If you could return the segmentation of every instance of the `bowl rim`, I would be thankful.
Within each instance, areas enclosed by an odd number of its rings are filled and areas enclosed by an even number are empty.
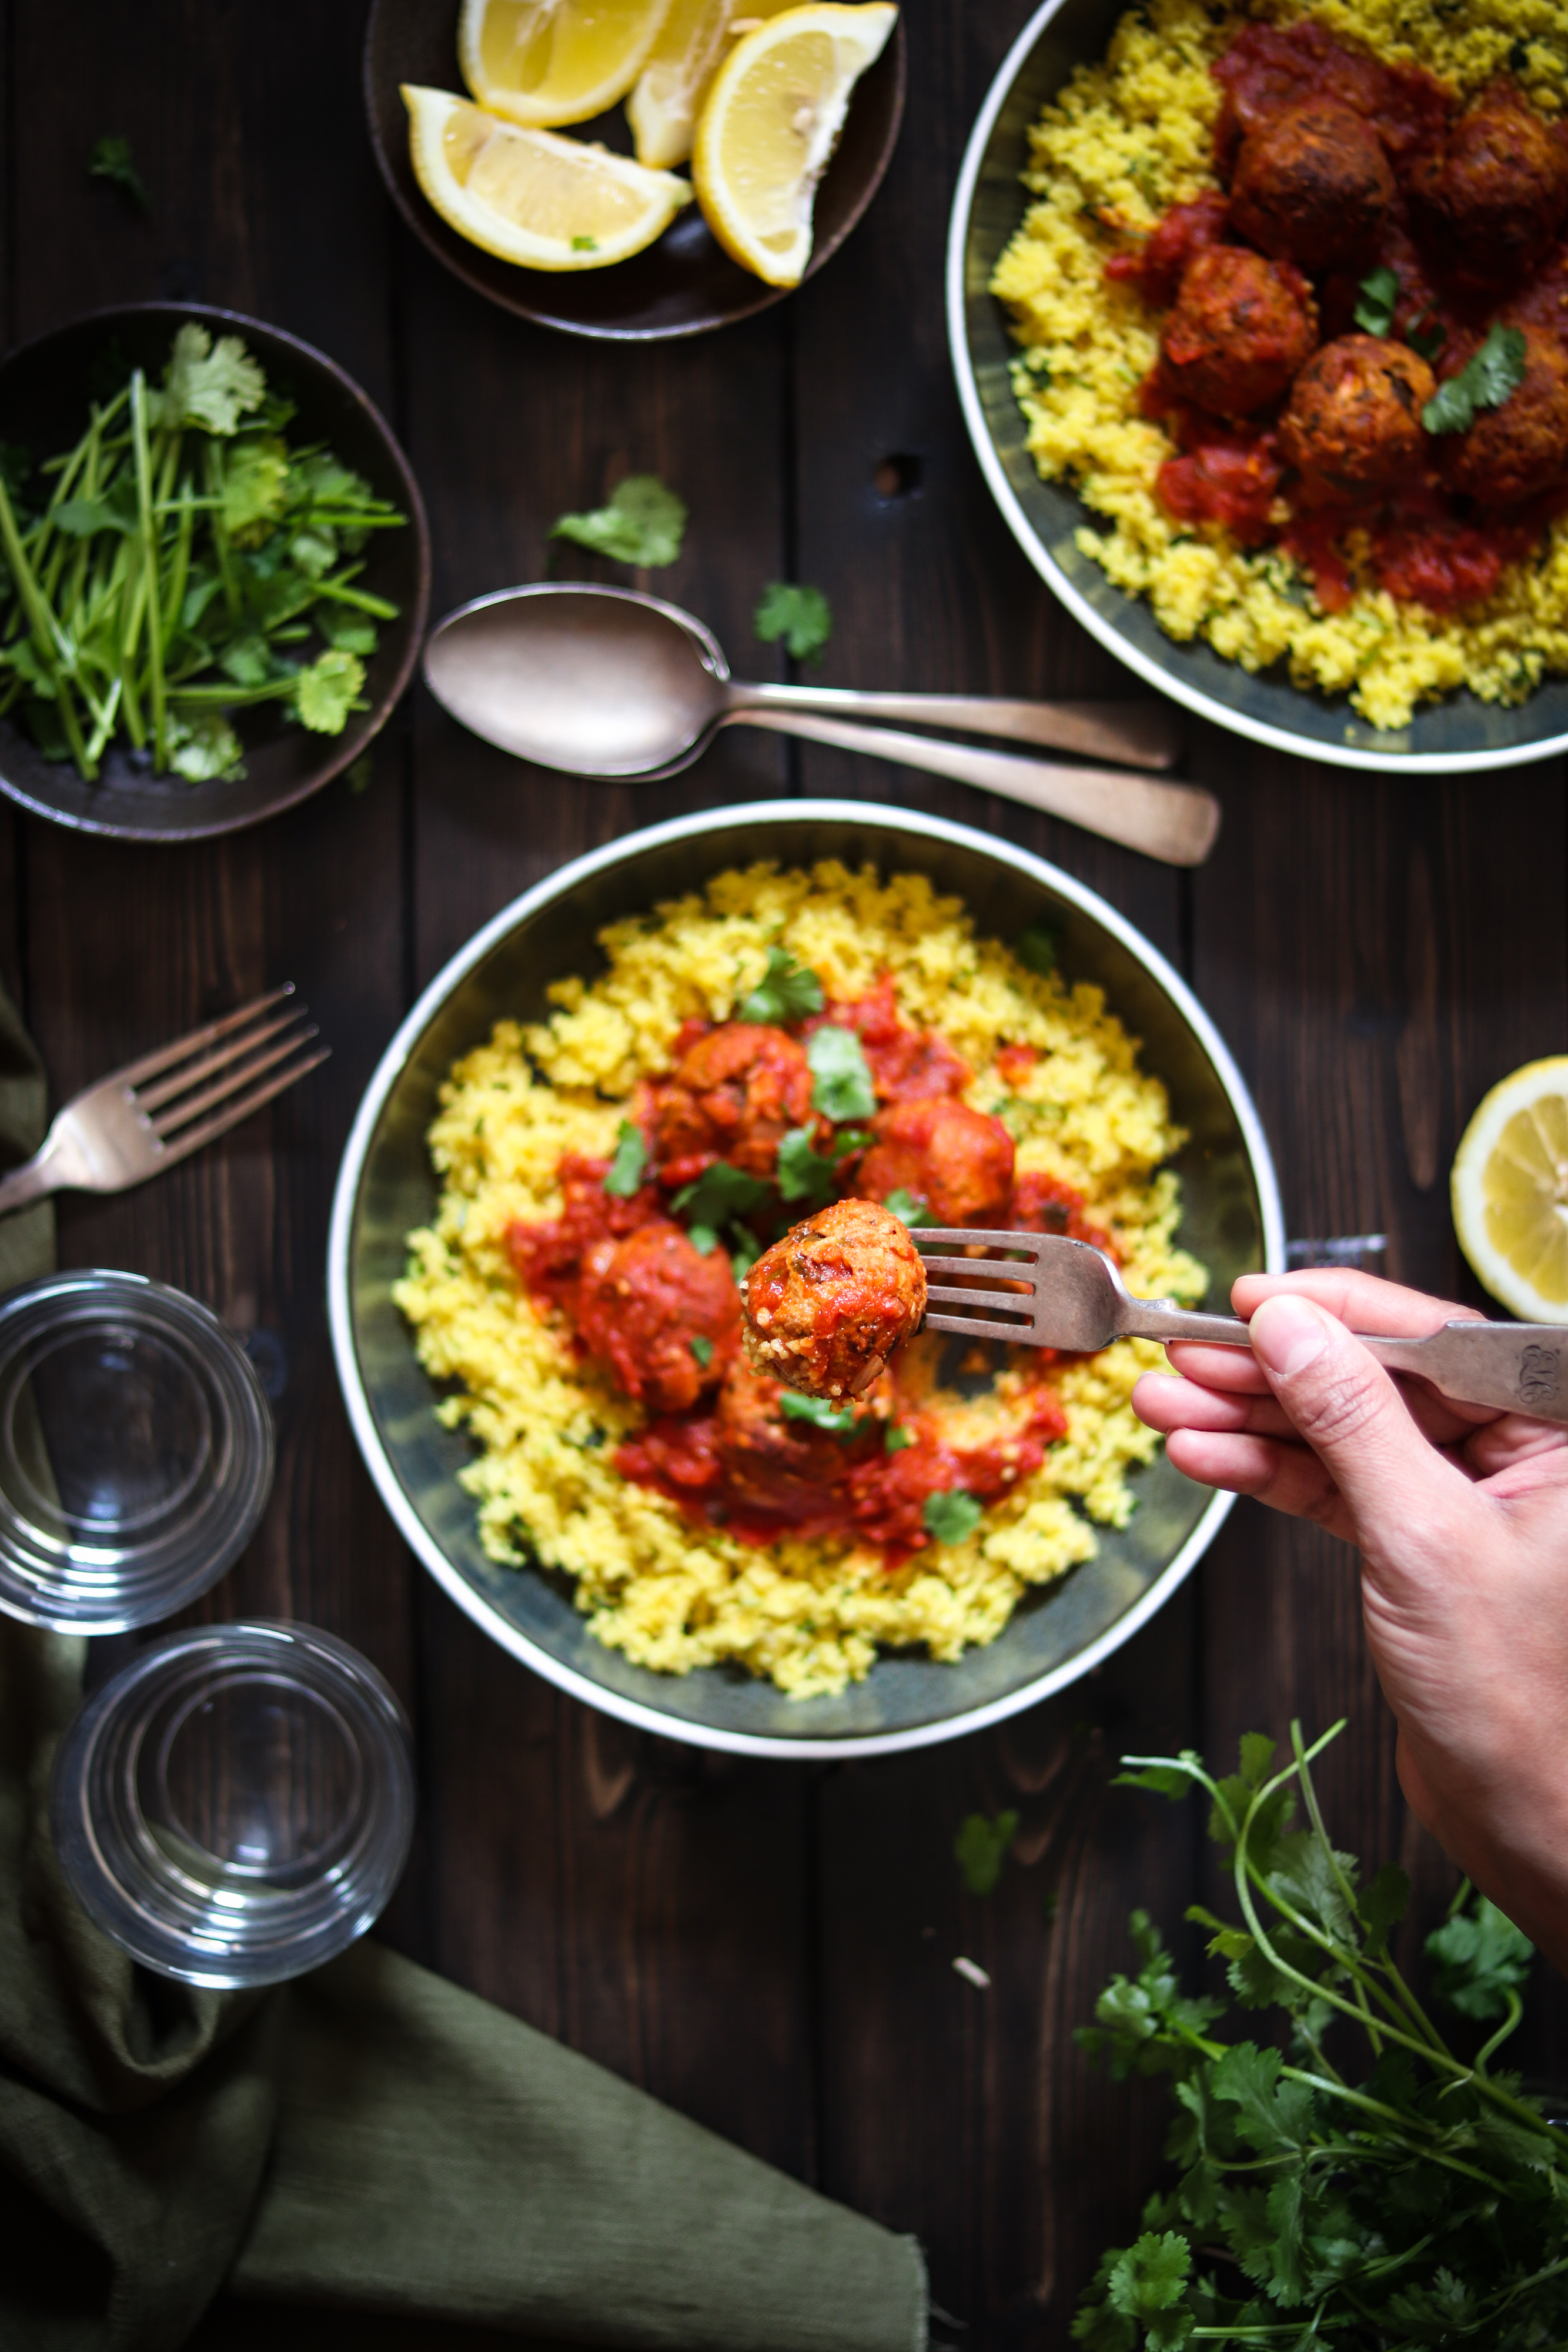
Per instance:
[[[1094,891],[1030,851],[969,826],[877,803],[824,799],[765,800],[677,817],[620,837],[560,866],[498,911],[434,974],[396,1031],[369,1082],[348,1139],[335,1189],[328,1250],[328,1307],[334,1357],[350,1424],[372,1480],[402,1535],[441,1588],[493,1640],[570,1696],[647,1732],[702,1748],[758,1757],[821,1761],[900,1752],[967,1735],[1036,1705],[1080,1677],[1130,1639],[1182,1583],[1219,1530],[1237,1497],[1216,1492],[1186,1540],[1144,1595],[1093,1643],[1018,1689],[938,1722],[859,1736],[782,1738],[697,1724],[608,1689],[558,1659],[497,1613],[444,1555],[413,1508],[382,1446],[354,1353],[350,1248],[365,1161],[384,1104],[423,1032],[463,979],[517,926],[588,877],[649,850],[742,824],[761,829],[784,822],[834,821],[865,824],[982,852],[1040,883],[1102,925],[1164,989],[1207,1053],[1239,1123],[1259,1197],[1267,1270],[1284,1268],[1284,1223],[1276,1174],[1261,1121],[1230,1052],[1187,984],[1150,941]]]
[[[1560,755],[1568,746],[1568,731],[1499,750],[1398,753],[1322,741],[1253,718],[1170,673],[1142,652],[1083,596],[1043,546],[1005,473],[987,424],[969,347],[967,319],[966,252],[975,193],[992,131],[1019,74],[1048,25],[1069,0],[1042,0],[1019,33],[998,68],[969,135],[951,208],[946,269],[946,303],[949,348],[958,394],[971,444],[996,503],[1027,559],[1071,614],[1112,654],[1152,687],[1205,719],[1268,747],[1333,766],[1390,775],[1472,773],[1529,764]]]
[[[433,224],[440,218],[421,194],[419,205],[411,204],[389,155],[376,100],[373,78],[378,41],[382,38],[389,0],[371,0],[361,56],[361,89],[369,136],[383,187],[403,221],[434,259],[473,292],[512,315],[555,332],[602,342],[637,345],[688,340],[741,323],[794,295],[832,258],[859,226],[885,179],[902,129],[907,101],[908,48],[902,5],[891,34],[896,78],[889,126],[874,168],[848,217],[831,236],[813,248],[798,285],[776,287],[758,278],[755,291],[737,310],[664,326],[630,326],[570,320],[540,303],[508,299],[438,237]],[[557,275],[514,265],[524,278]],[[561,125],[563,135],[580,132],[582,125]],[[471,97],[464,87],[455,94]]]
[[[345,728],[351,740],[325,759],[319,772],[259,809],[217,820],[151,829],[125,821],[67,813],[13,782],[0,767],[0,793],[31,814],[72,832],[158,847],[221,837],[268,821],[319,793],[377,741],[411,684],[423,644],[431,600],[432,542],[424,502],[409,457],[380,407],[352,375],[331,356],[290,331],[253,315],[215,304],[152,298],[79,311],[7,348],[0,358],[0,381],[12,364],[39,352],[60,335],[99,323],[109,333],[117,320],[161,316],[210,325],[215,330],[263,335],[283,344],[330,380],[362,411],[388,450],[414,539],[417,579],[414,595],[406,610],[407,641],[394,673],[371,713],[371,722],[363,738]]]

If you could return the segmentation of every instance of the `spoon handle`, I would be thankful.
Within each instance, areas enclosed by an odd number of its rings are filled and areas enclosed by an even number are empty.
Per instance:
[[[1149,699],[1123,702],[1048,702],[997,697],[861,691],[805,686],[733,681],[727,689],[732,710],[771,709],[882,723],[905,721],[1035,743],[1143,768],[1167,769],[1180,756],[1184,738],[1180,718],[1170,707]]]
[[[894,761],[1020,801],[1172,865],[1197,866],[1207,857],[1218,831],[1221,810],[1214,796],[1199,787],[1153,782],[1123,771],[1076,769],[883,728],[869,727],[792,711],[752,706],[726,710],[719,724],[749,724]]]

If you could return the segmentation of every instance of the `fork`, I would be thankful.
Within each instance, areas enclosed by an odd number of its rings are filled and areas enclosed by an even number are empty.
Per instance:
[[[57,1191],[70,1189],[107,1193],[126,1190],[165,1170],[231,1129],[328,1057],[329,1047],[307,1050],[319,1033],[303,1004],[278,1011],[296,992],[288,982],[114,1072],[78,1095],[57,1115],[37,1153],[0,1178],[0,1214]]]
[[[922,1226],[910,1234],[925,1261],[928,1305],[970,1313],[927,1312],[922,1328],[1009,1343],[1089,1353],[1124,1337],[1249,1346],[1249,1326],[1239,1318],[1187,1309],[1167,1301],[1133,1297],[1110,1258],[1091,1245],[1061,1235]],[[1456,1320],[1422,1338],[1355,1335],[1387,1369],[1419,1376],[1451,1401],[1520,1412],[1537,1419],[1568,1423],[1568,1327]],[[1009,1253],[1005,1259],[926,1254],[977,1248]]]

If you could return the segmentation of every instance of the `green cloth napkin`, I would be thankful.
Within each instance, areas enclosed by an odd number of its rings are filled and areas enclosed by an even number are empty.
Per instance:
[[[87,1643],[0,1621],[0,2343],[6,2352],[173,2352],[216,2293],[465,2321],[592,2346],[669,2347],[669,2352],[921,2352],[925,2341],[925,2273],[918,2247],[800,2186],[522,2023],[369,1941],[292,1987],[227,1996],[174,1984],[135,1965],[93,1926],[65,1884],[47,1832],[47,1780],[55,1745],[80,1699]],[[28,1156],[45,1125],[45,1079],[16,1013],[0,992],[0,1166]],[[0,1223],[0,1288],[31,1278],[53,1265],[53,1223],[47,1205]]]

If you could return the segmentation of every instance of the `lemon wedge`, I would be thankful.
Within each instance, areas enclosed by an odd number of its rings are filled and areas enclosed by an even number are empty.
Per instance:
[[[640,162],[651,167],[672,167],[691,156],[695,124],[712,83],[735,38],[793,4],[793,0],[674,0],[625,109]]]
[[[526,127],[549,128],[587,120],[622,99],[639,76],[667,16],[671,0],[464,0],[457,34],[460,67],[473,96],[486,108]]]
[[[652,171],[597,146],[513,125],[447,91],[404,84],[402,91],[410,114],[411,161],[422,191],[440,215],[469,241],[501,258],[537,269],[560,271],[600,268],[622,260],[653,242],[694,193],[684,178]]]
[[[741,37],[719,69],[698,123],[693,156],[694,183],[708,226],[733,258],[773,286],[797,285],[810,256],[814,192],[838,138],[854,83],[882,52],[898,16],[890,0],[869,0],[869,5],[812,5],[789,8]]]
[[[1469,1124],[1454,1161],[1451,1181],[1453,1216],[1461,1249],[1485,1288],[1523,1320],[1560,1323],[1568,1317],[1568,1055],[1534,1061],[1513,1073],[1489,1091]]]

